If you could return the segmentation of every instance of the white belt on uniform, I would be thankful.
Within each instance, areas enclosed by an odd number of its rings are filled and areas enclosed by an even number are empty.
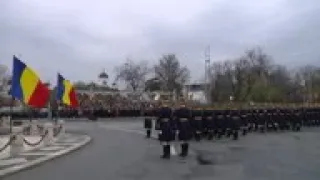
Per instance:
[[[188,118],[179,118],[180,121],[188,121]]]
[[[161,122],[162,121],[166,122],[169,121],[169,118],[161,118]]]
[[[202,120],[202,117],[201,116],[197,116],[193,118],[196,120]]]

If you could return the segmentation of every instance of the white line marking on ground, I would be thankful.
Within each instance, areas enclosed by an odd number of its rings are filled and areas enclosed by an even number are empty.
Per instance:
[[[46,147],[39,149],[42,151],[52,151],[64,149],[66,147],[58,146],[48,146],[50,147]]]
[[[48,156],[44,156],[27,162],[28,163],[24,163],[17,165],[1,170],[0,171],[0,178],[5,175],[11,174],[19,171],[26,168],[31,167],[38,164],[43,162],[48,161],[55,158],[71,152],[85,145],[91,141],[91,137],[90,137],[86,135],[83,137],[85,137],[83,141],[76,143],[78,144],[73,144],[73,146],[50,154]]]
[[[52,145],[57,146],[69,146],[74,144],[75,143],[70,143],[60,142],[56,142]]]
[[[112,130],[121,131],[129,133],[133,133],[143,135],[145,135],[145,132],[138,130],[127,129],[113,126],[103,125],[102,126],[103,128]]]
[[[108,125],[102,125],[100,126],[106,129],[115,130],[129,133],[133,133],[141,135],[145,135],[145,132],[138,130],[133,130],[121,128]],[[175,145],[171,145],[171,155],[175,155],[173,156],[177,155],[177,152],[175,147],[173,146]],[[152,135],[152,137],[157,139],[157,136],[156,135]]]
[[[42,156],[46,155],[44,156],[49,155],[53,153],[47,152],[24,152],[26,153],[22,153],[19,155],[28,156],[34,156],[34,155],[38,156]]]
[[[79,142],[79,139],[77,138],[71,138],[73,139],[63,140],[62,140],[58,142],[67,143],[75,143]]]
[[[28,161],[24,158],[12,158],[14,159],[3,160],[3,158],[0,162],[0,166],[7,166],[16,164],[25,163]]]

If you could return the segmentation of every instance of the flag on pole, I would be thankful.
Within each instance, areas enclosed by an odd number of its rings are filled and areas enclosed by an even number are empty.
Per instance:
[[[66,105],[74,108],[78,107],[78,101],[77,99],[75,90],[71,82],[70,81],[65,79],[62,75],[58,73],[58,77],[57,88],[56,100],[57,100]]]
[[[13,60],[13,68],[12,79],[11,88],[9,94],[13,97],[20,100],[25,103],[25,104],[35,108],[41,108],[45,107],[49,99],[50,93],[50,92],[47,86],[42,82],[37,74],[30,68],[24,63],[16,57],[14,55]]]

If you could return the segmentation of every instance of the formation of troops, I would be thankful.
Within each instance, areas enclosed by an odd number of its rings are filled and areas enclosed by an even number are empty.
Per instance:
[[[300,131],[303,126],[320,126],[320,108],[284,108],[258,109],[236,110],[214,110],[192,109],[188,108],[184,103],[180,103],[180,107],[174,109],[165,104],[159,108],[156,109],[152,108],[147,109],[144,114],[145,116],[144,127],[146,130],[146,137],[150,139],[153,129],[158,131],[158,138],[162,145],[163,149],[163,154],[161,157],[165,159],[170,159],[170,142],[177,140],[181,142],[181,151],[180,156],[185,158],[188,154],[189,144],[189,140],[199,141],[226,138],[231,138],[236,141],[240,136],[244,136],[251,132],[258,132],[262,133],[274,131]],[[155,119],[155,125],[153,125],[153,119]]]

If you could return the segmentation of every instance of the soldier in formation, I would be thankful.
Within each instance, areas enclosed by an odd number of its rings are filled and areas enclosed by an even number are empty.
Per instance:
[[[189,145],[189,141],[192,137],[191,118],[191,111],[186,106],[184,102],[182,102],[179,108],[175,110],[174,114],[176,125],[177,132],[178,136],[178,140],[180,141],[181,150],[180,157],[186,157],[188,154]]]
[[[161,157],[161,158],[166,159],[170,159],[171,151],[170,153],[171,146],[170,148],[171,143],[175,138],[175,125],[174,121],[172,117],[173,112],[171,107],[167,106],[169,105],[165,103],[159,109],[157,113],[157,128],[159,131],[159,140],[162,146],[163,150],[163,154]]]
[[[181,142],[181,151],[180,156],[185,158],[188,154],[189,144],[189,140],[193,139],[196,141],[217,139],[226,138],[232,138],[234,141],[239,139],[239,133],[244,136],[251,132],[257,132],[261,133],[281,131],[300,131],[303,126],[310,127],[320,126],[320,108],[281,108],[260,109],[234,110],[192,109],[192,110],[186,107],[185,103],[181,103],[180,107],[174,110],[166,104],[165,104],[158,110],[156,128],[160,131],[159,138],[160,141],[163,146],[163,158],[170,158],[170,142],[174,140],[177,131],[179,141]],[[146,119],[145,126],[146,129],[150,128],[148,121]],[[147,131],[147,137],[150,137]]]
[[[146,131],[146,138],[150,138],[152,133],[153,121],[154,116],[155,114],[154,110],[152,106],[151,106],[145,110],[144,113],[144,118],[145,116],[144,123],[144,127]]]

